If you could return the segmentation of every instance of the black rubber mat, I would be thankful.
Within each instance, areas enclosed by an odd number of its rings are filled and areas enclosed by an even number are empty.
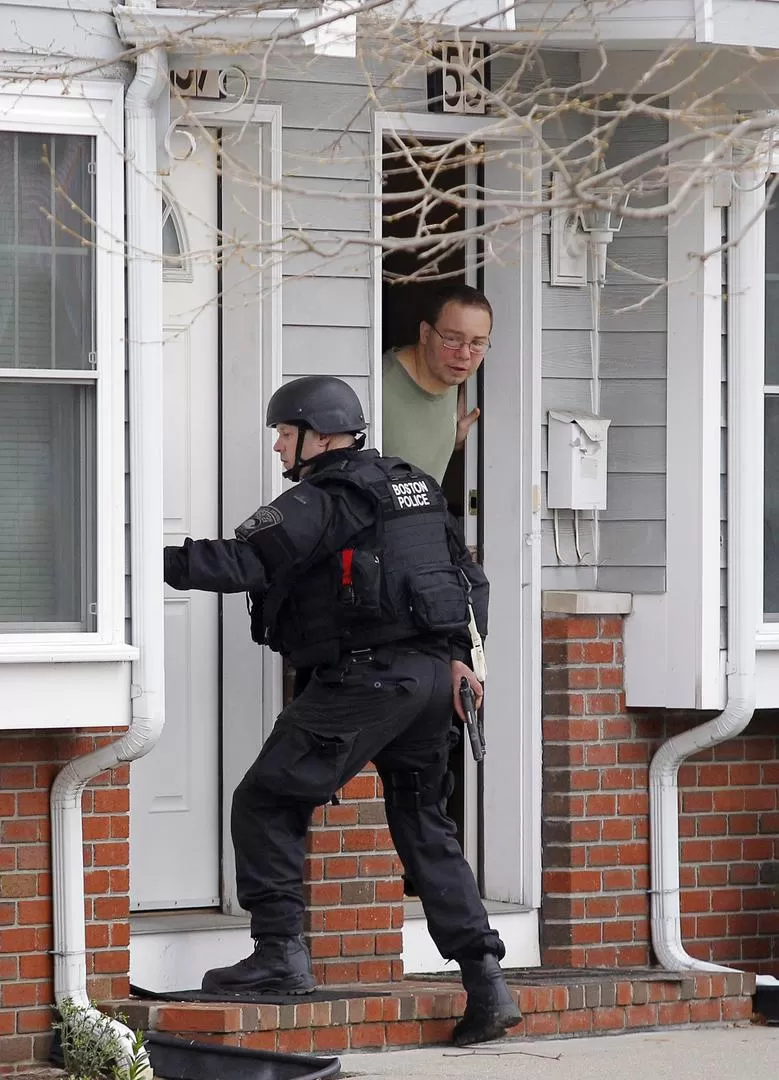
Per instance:
[[[293,1055],[191,1042],[153,1032],[148,1035],[146,1044],[154,1075],[165,1080],[266,1080],[320,1080],[338,1076],[342,1068],[339,1057],[317,1057],[305,1055]]]
[[[768,1023],[772,1025],[779,1024],[779,987],[771,986],[758,986],[753,997],[754,1007],[754,1011],[759,1015]]]
[[[155,1032],[145,1034],[145,1045],[155,1077],[166,1080],[320,1080],[337,1077],[341,1070],[340,1058],[331,1056],[294,1055],[201,1043]],[[50,1058],[52,1064],[63,1068],[64,1062],[59,1039],[55,1036]]]
[[[157,992],[130,984],[130,996],[141,999],[174,1002],[205,1002],[212,1003],[237,1002],[248,1004],[269,1004],[284,1005],[300,1003],[330,1001],[368,997],[381,997],[390,996],[391,991],[384,991],[340,988],[320,989],[308,994],[300,995],[292,995],[246,992],[229,994],[225,992],[218,994],[207,993],[200,990],[190,990],[163,992]]]
[[[560,985],[570,983],[579,984],[593,982],[658,981],[673,982],[680,981],[685,978],[685,973],[667,971],[657,968],[624,969],[570,968],[504,968],[503,973],[507,981],[513,984],[537,985],[541,983]],[[405,980],[412,981],[458,982],[458,972],[449,972],[405,975]]]

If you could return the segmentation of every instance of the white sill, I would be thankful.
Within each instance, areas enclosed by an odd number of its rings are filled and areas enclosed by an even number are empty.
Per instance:
[[[138,659],[139,652],[136,647],[123,643],[115,643],[96,641],[80,641],[71,643],[33,640],[8,642],[0,639],[0,664],[38,663],[99,662],[129,662]]]
[[[488,915],[523,913],[533,910],[523,905],[510,902],[487,900],[482,901]],[[421,901],[407,897],[403,902],[404,912],[404,920],[424,919],[425,917]]]
[[[763,629],[757,632],[755,645],[758,651],[767,650],[779,650],[779,624],[765,624]]]

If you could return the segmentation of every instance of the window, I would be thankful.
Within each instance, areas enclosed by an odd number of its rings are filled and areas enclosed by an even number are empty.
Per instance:
[[[184,234],[183,224],[175,211],[173,201],[169,198],[163,195],[162,204],[162,235],[163,279],[167,281],[173,281],[192,282],[192,270],[184,251],[189,250],[189,246],[183,238]]]
[[[763,601],[766,622],[779,623],[779,208],[774,195],[774,203],[768,209],[765,216],[765,344],[764,405],[764,578]]]
[[[0,365],[7,377],[0,384],[0,630],[94,630],[96,610],[95,581],[95,529],[94,218],[92,179],[95,139],[85,136],[0,132]]]
[[[51,84],[0,84],[0,661],[19,659],[108,659],[99,648],[111,644],[115,659],[124,641],[123,579],[124,550],[123,386],[124,382],[122,210],[122,87],[106,82],[68,85],[66,93]]]

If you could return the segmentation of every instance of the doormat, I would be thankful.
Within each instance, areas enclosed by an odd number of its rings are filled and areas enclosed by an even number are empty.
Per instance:
[[[561,985],[572,983],[578,985],[586,983],[607,981],[614,982],[681,982],[685,977],[685,973],[668,971],[657,968],[502,968],[503,974],[507,982],[512,984],[535,985],[542,983]],[[457,980],[457,975],[442,972],[430,974],[410,974],[405,976],[406,980],[453,982]]]
[[[223,1003],[235,1001],[246,1004],[262,1004],[281,1005],[363,998],[391,996],[392,991],[386,991],[346,988],[319,989],[307,994],[297,995],[287,995],[278,993],[224,992],[218,994],[208,993],[201,990],[190,990],[163,992],[157,992],[131,984],[130,989],[131,997],[146,1000],[177,1002]]]
[[[340,1075],[341,1065],[339,1057],[289,1054],[202,1043],[155,1032],[148,1032],[144,1038],[154,1076],[168,1080],[291,1080],[323,1080]],[[50,1055],[51,1063],[63,1068],[64,1060],[58,1034],[56,1032]]]

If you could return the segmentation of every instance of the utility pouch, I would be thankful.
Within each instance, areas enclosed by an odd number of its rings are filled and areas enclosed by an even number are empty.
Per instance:
[[[346,620],[353,619],[361,620],[380,617],[382,613],[381,596],[381,563],[377,552],[356,549],[345,549],[339,552],[340,572],[340,581],[338,595],[339,614]]]
[[[468,625],[469,615],[467,599],[458,570],[452,566],[442,566],[416,571],[413,577],[408,580],[409,604],[414,622],[423,630],[449,632],[464,628]]]
[[[246,597],[247,609],[249,614],[250,624],[250,634],[253,641],[258,644],[266,644],[266,636],[265,625],[263,615],[263,599],[262,595],[254,592],[247,592]]]

